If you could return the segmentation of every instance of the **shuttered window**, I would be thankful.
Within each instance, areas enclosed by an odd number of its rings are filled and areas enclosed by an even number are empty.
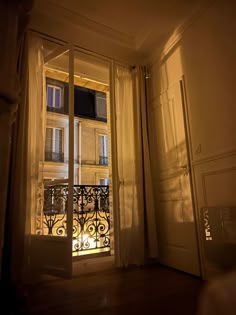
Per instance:
[[[106,93],[96,92],[96,117],[101,118],[107,119],[107,110],[106,97]]]
[[[106,135],[99,135],[99,164],[104,165],[108,165],[108,136]]]
[[[58,128],[46,128],[46,132],[45,151],[45,160],[48,161],[63,162],[64,159],[63,154],[62,145],[63,141],[62,136],[63,138],[63,133],[62,129]]]

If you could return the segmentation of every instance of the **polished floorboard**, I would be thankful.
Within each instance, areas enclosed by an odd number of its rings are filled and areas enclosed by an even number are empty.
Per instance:
[[[112,269],[82,274],[71,279],[48,278],[48,279],[35,284],[28,287],[27,294],[27,314],[38,315],[70,314],[87,315],[116,315],[135,314],[182,315],[192,315],[196,314],[199,295],[203,286],[203,281],[199,278],[159,265],[153,265],[146,267],[138,267],[126,269]]]

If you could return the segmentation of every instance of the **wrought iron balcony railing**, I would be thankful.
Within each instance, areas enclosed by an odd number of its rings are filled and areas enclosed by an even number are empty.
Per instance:
[[[59,152],[45,151],[45,161],[61,162],[64,162],[64,156],[63,152]]]
[[[108,165],[108,157],[104,156],[99,156],[99,164],[102,165]]]
[[[110,229],[109,194],[109,186],[105,185],[96,186],[94,185],[89,186],[85,185],[74,185],[73,196],[73,243],[72,252],[76,254],[82,251],[87,251],[99,249],[110,249],[110,237],[109,233]],[[53,185],[45,186],[44,193],[44,207],[43,211],[44,217],[44,234],[62,236],[66,235],[67,226],[68,184],[64,185]]]

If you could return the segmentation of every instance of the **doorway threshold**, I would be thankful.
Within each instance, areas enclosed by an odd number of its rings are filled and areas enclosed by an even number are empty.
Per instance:
[[[73,276],[77,276],[82,274],[95,273],[100,272],[105,270],[114,269],[115,267],[114,260],[114,256],[109,254],[110,253],[102,253],[98,254],[88,255],[86,256],[73,258]]]

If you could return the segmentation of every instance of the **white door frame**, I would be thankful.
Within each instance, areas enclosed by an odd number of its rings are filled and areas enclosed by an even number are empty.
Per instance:
[[[183,109],[183,116],[185,131],[188,160],[190,177],[190,185],[192,197],[193,208],[193,212],[195,220],[195,226],[197,238],[198,252],[199,259],[200,263],[200,271],[202,279],[206,279],[206,274],[204,254],[202,234],[202,230],[201,227],[203,223],[201,221],[201,216],[198,210],[197,196],[196,187],[194,168],[192,163],[193,159],[192,146],[189,117],[188,106],[187,94],[185,78],[183,74],[180,79],[180,85],[182,101]]]

